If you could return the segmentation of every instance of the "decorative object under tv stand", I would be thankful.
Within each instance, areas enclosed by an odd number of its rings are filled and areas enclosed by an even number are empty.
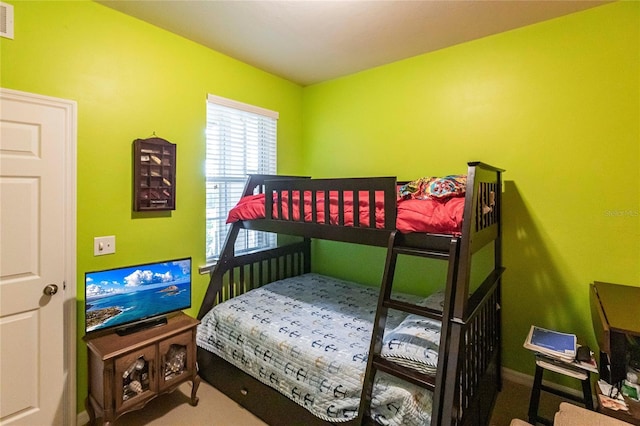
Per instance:
[[[96,417],[102,417],[105,426],[109,426],[122,414],[143,408],[148,402],[160,395],[174,391],[181,384],[186,381],[192,381],[192,387],[190,404],[195,407],[198,403],[197,392],[200,382],[197,369],[195,337],[198,320],[180,312],[169,317],[166,325],[146,329],[122,336],[114,330],[98,336],[85,336],[88,353],[88,395],[85,401],[85,407],[90,417],[90,424],[95,424]]]

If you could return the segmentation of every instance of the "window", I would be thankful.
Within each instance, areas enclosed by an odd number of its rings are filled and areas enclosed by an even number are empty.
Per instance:
[[[239,201],[248,174],[276,174],[276,146],[278,113],[268,110],[216,96],[209,95],[207,101],[206,156],[206,257],[208,263],[213,263],[220,255],[230,225],[225,224],[228,211]],[[275,246],[275,235],[256,231],[241,230],[235,248],[237,254]]]

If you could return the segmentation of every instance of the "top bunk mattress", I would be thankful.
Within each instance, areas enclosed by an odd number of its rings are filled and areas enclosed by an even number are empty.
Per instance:
[[[317,417],[330,422],[346,422],[356,417],[364,378],[378,295],[378,289],[312,273],[274,282],[231,299],[213,308],[202,320],[197,333],[197,345],[217,355],[306,408]],[[414,315],[407,315],[391,310],[385,329],[383,356],[427,374],[436,374],[441,322]],[[429,423],[432,393],[383,373],[378,373],[373,391],[372,417],[382,424],[395,425],[424,425]],[[417,304],[442,311],[443,293],[439,292],[426,298],[394,293],[394,299]]]
[[[427,233],[461,235],[465,199],[466,175],[453,175],[439,178],[434,177],[418,179],[398,187],[396,202],[396,229],[402,233]],[[325,197],[329,199],[329,223],[336,226],[341,220],[340,215],[343,211],[343,226],[354,227],[354,199],[353,192],[345,192],[340,198],[337,191],[319,191],[316,195],[314,209],[311,193],[306,190],[303,197],[294,192],[291,197],[293,208],[289,209],[289,202],[287,192],[283,193],[281,203],[281,214],[276,207],[277,201],[273,203],[272,218],[308,223],[326,224]],[[227,223],[265,218],[265,193],[244,196],[230,211],[227,218]],[[384,194],[378,191],[375,195],[375,226],[370,225],[370,215],[369,198],[365,192],[358,194],[357,225],[379,229],[384,228],[385,216]],[[292,217],[289,217],[289,210],[293,211]],[[304,205],[300,206],[301,197]]]

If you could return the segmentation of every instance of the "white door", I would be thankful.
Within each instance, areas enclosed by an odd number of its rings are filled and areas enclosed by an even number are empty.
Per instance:
[[[2,89],[0,93],[0,425],[61,425],[75,418],[75,413],[68,412],[75,404],[75,378],[75,364],[75,338],[68,332],[75,329],[75,319],[64,305],[75,305],[75,259],[68,259],[75,256],[75,232],[75,102],[61,100]]]

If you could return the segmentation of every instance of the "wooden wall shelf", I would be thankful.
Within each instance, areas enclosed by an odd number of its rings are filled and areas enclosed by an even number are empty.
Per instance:
[[[175,210],[176,192],[176,145],[161,138],[153,137],[146,139],[136,139],[133,144],[133,171],[134,175],[133,202],[133,211]]]

